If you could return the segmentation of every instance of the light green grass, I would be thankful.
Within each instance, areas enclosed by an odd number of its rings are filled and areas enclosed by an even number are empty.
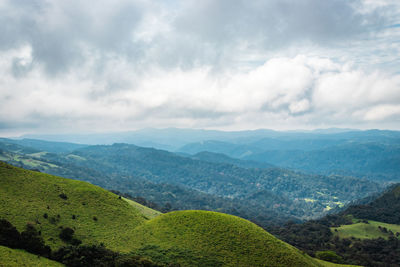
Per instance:
[[[53,261],[43,257],[39,257],[36,255],[26,252],[22,250],[13,249],[7,248],[9,247],[0,246],[0,266],[5,267],[60,267],[64,266],[63,264]]]
[[[82,157],[78,155],[72,154],[70,154],[66,157],[69,158],[73,158],[71,159],[86,161],[86,158]]]
[[[379,226],[387,228],[388,232],[390,229],[395,235],[398,231],[400,234],[400,225],[390,224],[369,220],[369,224],[364,223],[359,220],[355,219],[355,223],[350,225],[343,225],[339,227],[335,227],[331,228],[332,233],[340,238],[349,238],[351,237],[363,239],[373,239],[381,237],[387,239],[389,238],[390,234],[382,232],[379,228]]]
[[[29,166],[31,168],[37,168],[41,167],[42,168],[47,169],[50,167],[55,168],[60,167],[56,165],[51,163],[45,162],[40,160],[40,155],[43,155],[48,152],[40,152],[27,155],[21,155],[16,153],[8,152],[3,152],[0,156],[0,161],[11,161],[20,162],[24,164],[25,166]]]
[[[30,156],[40,158],[40,157],[45,155],[49,153],[45,151],[41,151],[43,152],[39,152],[28,154]]]
[[[357,267],[357,265],[346,265],[333,263],[325,261],[318,259],[314,259],[321,264],[323,265],[321,266],[328,267]]]
[[[147,219],[151,219],[156,217],[162,214],[161,212],[157,211],[140,204],[136,202],[126,198],[121,198],[123,199],[129,203],[131,205],[141,212]]]
[[[230,215],[215,212],[203,211],[177,211],[161,215],[147,222],[136,229],[134,236],[138,243],[137,251],[152,258],[157,257],[162,260],[163,258],[177,262],[185,266],[305,266],[321,266],[318,262],[291,246],[281,241],[249,221]]]
[[[15,225],[19,231],[22,231],[28,222],[32,222],[37,229],[41,231],[45,242],[54,249],[65,245],[58,236],[61,231],[59,227],[70,227],[74,229],[76,238],[82,240],[84,244],[104,243],[110,249],[123,252],[129,252],[135,241],[130,238],[135,231],[135,227],[143,223],[146,219],[140,211],[117,196],[99,187],[84,182],[62,178],[42,173],[29,171],[11,166],[0,162],[0,218],[5,218]],[[58,196],[63,192],[69,198],[65,200]],[[49,218],[43,217],[46,212]],[[74,214],[77,219],[72,219]],[[92,218],[97,217],[97,222]]]

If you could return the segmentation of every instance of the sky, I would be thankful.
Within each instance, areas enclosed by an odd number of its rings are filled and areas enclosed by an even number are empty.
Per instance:
[[[252,1],[238,0],[108,0],[85,1],[71,0],[0,0],[0,136],[12,136],[30,133],[78,133],[127,131],[150,127],[157,128],[169,127],[238,130],[264,128],[282,130],[325,128],[334,127],[368,129],[374,128],[400,130],[400,0],[256,0]]]

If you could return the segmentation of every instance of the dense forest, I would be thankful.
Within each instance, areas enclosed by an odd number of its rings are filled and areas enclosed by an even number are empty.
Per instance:
[[[279,227],[268,227],[269,231],[283,240],[310,254],[315,256],[324,251],[331,251],[330,256],[334,255],[335,261],[339,263],[347,263],[366,266],[398,266],[400,263],[400,232],[393,232],[383,227],[378,228],[386,238],[381,237],[375,238],[358,238],[354,237],[342,238],[336,235],[333,227],[337,227],[343,225],[349,225],[355,222],[353,218],[362,219],[361,224],[369,224],[368,220],[372,220],[387,223],[399,224],[398,217],[400,201],[400,185],[395,185],[387,192],[375,200],[365,205],[355,205],[350,207],[336,215],[329,215],[317,220],[312,220],[302,224],[298,224],[289,222],[285,226]]]

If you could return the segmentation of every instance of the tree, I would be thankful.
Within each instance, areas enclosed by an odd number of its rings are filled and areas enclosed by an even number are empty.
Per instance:
[[[70,242],[72,239],[74,234],[74,230],[72,228],[68,227],[64,228],[63,228],[60,234],[59,235],[59,236],[62,240],[66,242]]]
[[[14,226],[8,221],[4,219],[0,219],[0,245],[5,246],[12,248],[19,248],[21,241],[21,236],[20,234]]]

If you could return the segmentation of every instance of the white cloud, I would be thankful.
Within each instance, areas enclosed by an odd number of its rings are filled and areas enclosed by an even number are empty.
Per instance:
[[[398,53],[400,49],[400,29],[392,26],[400,14],[398,1],[348,0],[323,1],[315,0],[230,1],[166,1],[128,0],[95,2],[36,0],[24,2],[2,0],[0,6],[0,128],[14,132],[11,127],[20,127],[22,132],[28,129],[70,131],[119,129],[124,130],[145,127],[200,127],[233,129],[256,128],[300,128],[341,126],[380,127],[399,128],[400,84]]]

